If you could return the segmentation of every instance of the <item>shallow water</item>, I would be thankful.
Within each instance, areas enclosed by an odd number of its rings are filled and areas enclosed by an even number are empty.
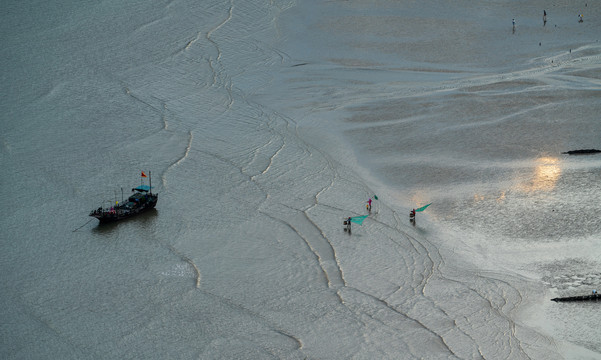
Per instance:
[[[364,170],[362,174],[384,185],[405,211],[430,202],[423,228],[438,246],[485,268],[496,266],[542,282],[545,293],[539,303],[555,296],[587,293],[599,286],[597,272],[600,255],[597,244],[600,230],[596,215],[600,210],[595,194],[599,193],[597,169],[600,161],[598,156],[568,156],[561,153],[567,150],[598,147],[599,77],[600,46],[596,24],[569,22],[570,4],[553,4],[546,26],[536,21],[537,3],[521,9],[515,32],[510,32],[501,14],[518,13],[510,4],[490,4],[482,10],[446,7],[447,12],[428,11],[427,20],[412,13],[413,5],[380,2],[381,7],[355,1],[337,12],[336,20],[326,19],[316,27],[333,35],[322,40],[328,47],[345,49],[335,56],[324,51],[321,56],[299,50],[296,54],[312,67],[311,58],[318,57],[331,62],[331,67],[314,67],[309,78],[300,75],[288,85],[298,91],[306,87],[321,95],[306,105],[307,117],[328,117],[332,110],[338,111],[339,128]],[[599,352],[601,335],[593,324],[598,320],[593,313],[546,303],[532,318],[555,336]],[[563,276],[588,278],[567,288],[548,279]],[[562,336],[560,329],[583,327],[587,328],[586,334]],[[584,356],[571,347],[566,356]],[[599,9],[591,7],[588,14],[597,14]]]

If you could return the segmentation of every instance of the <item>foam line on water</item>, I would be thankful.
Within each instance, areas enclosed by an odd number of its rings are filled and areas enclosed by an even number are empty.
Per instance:
[[[183,259],[192,266],[196,274],[196,288],[199,288],[200,286],[201,279],[201,275],[200,271],[196,265],[193,261],[193,260],[185,256],[182,256]]]
[[[301,231],[288,221],[271,215],[262,211],[259,211],[264,215],[270,218],[283,224],[293,231],[305,244],[314,256],[317,261],[326,281],[327,286],[330,288],[337,287],[345,283],[341,275],[336,276],[332,276],[334,271],[330,271],[329,267],[326,263],[327,259],[321,253],[324,252],[323,247],[317,248],[307,237],[303,235]],[[337,281],[336,279],[340,279]]]
[[[223,26],[229,21],[230,21],[232,17],[233,7],[233,0],[230,0],[230,6],[228,10],[228,15],[222,22],[212,29],[208,31],[206,36],[207,40],[214,44],[218,51],[217,61],[220,61],[222,54],[217,44],[212,38],[212,34]]]
[[[189,50],[190,47],[200,39],[201,35],[201,34],[199,31],[196,36],[196,37],[191,40],[185,45],[184,50]]]

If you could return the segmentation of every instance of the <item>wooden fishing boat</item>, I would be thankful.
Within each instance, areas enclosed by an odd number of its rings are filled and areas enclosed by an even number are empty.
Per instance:
[[[89,216],[97,218],[101,224],[113,222],[125,219],[146,211],[155,207],[158,200],[158,194],[153,194],[152,191],[150,172],[149,173],[149,185],[144,185],[143,183],[139,186],[132,189],[133,194],[128,197],[127,201],[123,201],[120,205],[117,201],[115,205],[107,208],[101,206],[97,209],[90,212]],[[145,173],[142,171],[142,178],[146,177]]]

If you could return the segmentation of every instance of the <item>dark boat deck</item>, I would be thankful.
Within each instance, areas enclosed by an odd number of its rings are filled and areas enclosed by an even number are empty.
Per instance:
[[[123,203],[120,205],[117,203],[109,208],[100,207],[97,209],[92,211],[89,215],[98,219],[102,225],[102,223],[106,223],[113,222],[128,218],[154,208],[158,200],[158,194],[152,194],[152,185],[142,185],[132,189],[133,194],[127,198],[127,202]],[[146,177],[143,171],[142,173],[142,177]],[[151,179],[149,176],[149,182],[151,183]]]

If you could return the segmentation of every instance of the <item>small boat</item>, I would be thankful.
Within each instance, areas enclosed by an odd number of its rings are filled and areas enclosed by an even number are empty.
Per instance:
[[[567,297],[555,298],[551,299],[552,301],[559,302],[565,302],[586,301],[601,301],[601,295],[595,291],[591,294],[590,295],[586,295]]]
[[[583,155],[592,154],[601,153],[601,150],[595,149],[580,149],[578,150],[572,150],[564,152],[562,152],[562,154],[575,155]]]
[[[149,185],[144,185],[143,183],[139,186],[132,189],[133,194],[127,199],[127,201],[120,204],[117,201],[115,205],[108,208],[99,207],[98,209],[91,211],[89,215],[98,219],[101,224],[113,222],[125,219],[151,209],[155,207],[158,199],[158,194],[152,194],[151,178],[149,177]],[[143,171],[141,177],[145,179],[146,175]]]

